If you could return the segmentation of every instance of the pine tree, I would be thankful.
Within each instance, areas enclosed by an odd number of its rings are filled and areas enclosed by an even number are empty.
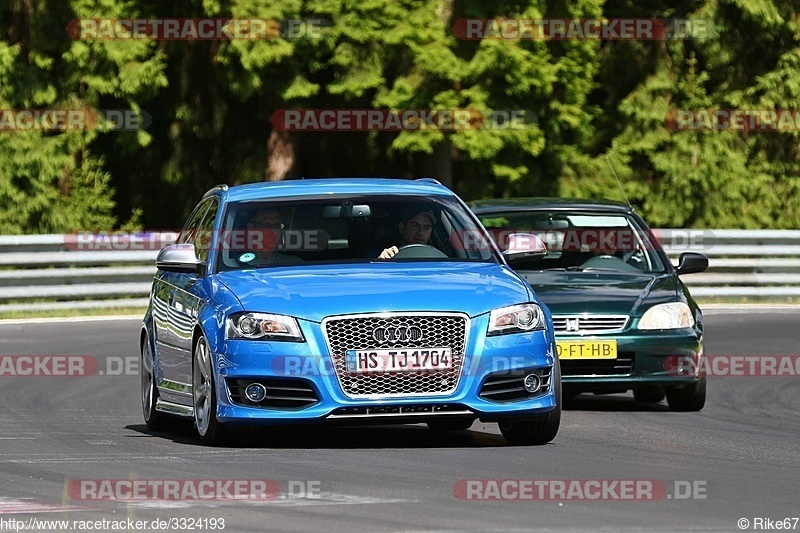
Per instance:
[[[137,100],[167,84],[162,69],[162,59],[152,43],[145,41],[88,41],[70,38],[66,33],[69,20],[84,17],[113,17],[136,16],[135,2],[111,0],[96,1],[72,0],[68,2],[15,2],[0,8],[0,19],[8,30],[7,37],[0,41],[0,108],[8,111],[29,109],[48,110],[119,108],[138,111]],[[47,232],[64,232],[82,229],[107,229],[115,224],[113,191],[103,156],[92,149],[93,142],[103,135],[118,135],[120,143],[132,147],[145,146],[150,141],[146,131],[124,133],[91,129],[45,131],[36,129],[20,131],[10,128],[0,133],[0,233]]]

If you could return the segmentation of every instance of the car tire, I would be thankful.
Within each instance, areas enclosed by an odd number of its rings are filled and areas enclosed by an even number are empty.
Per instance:
[[[151,430],[160,430],[164,429],[165,425],[164,415],[156,410],[156,406],[158,398],[158,389],[156,385],[155,374],[155,364],[149,339],[145,338],[141,345],[140,380],[142,407],[143,415],[146,426]]]
[[[699,381],[683,388],[667,388],[666,393],[667,402],[672,411],[684,412],[699,411],[703,409],[706,399],[706,378],[702,377]]]
[[[665,399],[666,394],[664,388],[652,387],[644,387],[640,388],[637,388],[632,391],[636,402],[643,403],[658,403]]]
[[[512,445],[543,445],[552,441],[557,435],[560,425],[562,402],[562,393],[560,363],[557,358],[554,367],[554,377],[556,401],[555,409],[543,417],[537,419],[517,420],[500,421],[499,426],[502,436]]]
[[[437,431],[460,431],[469,429],[475,421],[471,419],[450,419],[448,420],[437,420],[426,422],[430,430]]]
[[[195,426],[200,440],[206,445],[215,446],[223,443],[225,436],[225,427],[216,419],[217,398],[211,354],[206,339],[201,335],[195,342],[192,361],[192,391]]]

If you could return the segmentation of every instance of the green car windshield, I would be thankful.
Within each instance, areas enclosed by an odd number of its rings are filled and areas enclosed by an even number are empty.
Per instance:
[[[640,226],[633,217],[614,213],[584,213],[556,211],[510,211],[478,215],[482,222],[502,251],[508,247],[508,235],[515,233],[531,233],[540,237],[547,246],[547,256],[523,264],[520,270],[557,270],[590,271],[600,270],[637,273],[660,273],[665,271],[665,266],[658,252],[660,246],[648,229]]]

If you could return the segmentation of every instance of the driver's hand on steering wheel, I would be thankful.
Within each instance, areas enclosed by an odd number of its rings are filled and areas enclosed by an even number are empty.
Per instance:
[[[392,258],[395,254],[397,254],[399,250],[397,246],[393,246],[391,247],[383,250],[381,253],[378,257],[380,259],[388,259]]]

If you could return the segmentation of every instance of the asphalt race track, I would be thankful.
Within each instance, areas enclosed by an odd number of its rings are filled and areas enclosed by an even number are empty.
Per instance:
[[[708,403],[701,413],[672,413],[665,404],[637,405],[631,395],[580,396],[564,411],[561,430],[553,443],[540,447],[509,447],[494,424],[475,423],[469,431],[438,434],[421,425],[317,430],[273,430],[240,434],[229,448],[211,449],[198,444],[190,424],[177,423],[173,432],[150,434],[142,420],[136,367],[123,368],[137,359],[137,320],[0,324],[0,355],[86,355],[99,362],[95,375],[54,377],[0,376],[0,530],[11,529],[7,520],[132,520],[224,518],[225,531],[740,531],[739,519],[748,519],[747,531],[776,520],[800,516],[800,377],[710,377]],[[800,309],[753,312],[717,310],[706,314],[706,353],[713,356],[767,356],[800,354]],[[561,481],[590,480],[607,483],[643,480],[667,490],[656,500],[595,499],[480,501],[463,499],[466,480],[506,480],[510,479]],[[87,494],[102,496],[102,480],[268,480],[278,491],[271,500],[169,499],[92,500]],[[800,530],[800,522],[789,520],[789,529]]]

